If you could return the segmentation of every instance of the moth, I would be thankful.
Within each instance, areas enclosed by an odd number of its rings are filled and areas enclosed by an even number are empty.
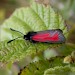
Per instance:
[[[38,42],[45,43],[65,43],[66,40],[64,34],[63,36],[63,31],[60,29],[56,29],[48,30],[40,31],[34,32],[36,31],[32,31],[28,32],[25,36],[24,34],[19,31],[15,30],[11,28],[10,29],[10,30],[21,33],[22,34],[23,34],[23,39],[28,40],[33,43],[40,43]],[[22,38],[20,37],[13,39],[7,42],[9,43],[19,38]]]

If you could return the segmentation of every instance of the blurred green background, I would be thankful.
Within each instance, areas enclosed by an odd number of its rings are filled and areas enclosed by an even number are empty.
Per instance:
[[[48,1],[51,5],[59,11],[60,11],[60,12],[63,16],[63,18],[67,20],[69,24],[73,25],[75,22],[75,0],[48,0],[50,1],[46,0],[45,0],[43,1],[47,2]],[[0,22],[1,24],[3,20],[4,22],[4,19],[8,18],[13,12],[16,8],[23,7],[24,5],[24,7],[29,5],[29,2],[32,0],[0,0]],[[42,2],[43,0],[37,0],[35,1],[39,1]]]
[[[44,0],[46,2],[47,4],[47,2],[51,4],[53,8],[54,7],[59,13],[60,11],[60,13],[63,17],[64,20],[66,20],[66,24],[69,26],[70,30],[70,34],[68,40],[69,42],[74,43],[75,43],[75,0],[51,0],[47,1],[49,0]],[[9,18],[10,15],[14,12],[16,8],[29,6],[30,5],[30,1],[32,0],[0,0],[0,26],[2,24],[5,19]],[[27,59],[22,61],[22,63],[20,62],[18,65],[20,66],[17,66],[15,62],[11,68],[11,64],[3,68],[1,67],[0,71],[0,75],[17,75],[18,72],[20,68],[19,67],[23,67],[23,64],[22,66],[23,61],[26,65],[31,59],[32,58],[25,58]],[[1,62],[0,65],[4,66],[6,65],[3,65]],[[43,0],[39,0],[41,3]],[[28,59],[30,59],[30,60],[26,60]],[[26,64],[25,61],[27,62]]]
[[[29,4],[29,0],[0,0],[0,24],[13,13],[15,9],[21,7],[30,5]]]

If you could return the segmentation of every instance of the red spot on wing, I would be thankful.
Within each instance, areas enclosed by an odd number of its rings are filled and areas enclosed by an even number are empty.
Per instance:
[[[40,33],[33,36],[32,38],[34,41],[45,42],[54,42],[59,40],[58,32],[54,32],[53,34],[48,33],[44,33],[40,34]]]

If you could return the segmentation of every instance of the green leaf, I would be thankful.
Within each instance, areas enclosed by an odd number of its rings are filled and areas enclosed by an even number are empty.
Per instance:
[[[75,67],[65,66],[66,67],[61,66],[56,67],[52,68],[46,70],[44,74],[45,75],[75,75]]]
[[[62,72],[63,75],[67,74],[66,75],[68,75],[68,73],[71,73],[69,71],[73,72],[74,71],[74,75],[75,74],[75,70],[74,70],[75,68],[75,67],[72,66],[75,66],[74,62],[73,64],[64,64],[63,61],[64,57],[62,56],[57,56],[59,57],[54,57],[49,60],[43,60],[45,59],[40,60],[37,62],[33,62],[26,66],[22,69],[20,71],[18,74],[19,75],[53,75],[51,74],[56,75],[60,75]],[[73,70],[72,70],[72,69],[73,69]]]
[[[67,33],[67,28],[64,23],[64,21],[60,15],[54,11],[50,5],[46,6],[42,4],[38,4],[34,2],[33,3],[31,6],[32,7],[28,7],[24,8],[25,7],[17,9],[15,11],[10,18],[5,21],[1,27],[1,41],[12,39],[16,37],[20,36],[22,35],[16,32],[11,31],[10,28],[12,28],[16,30],[20,31],[25,34],[30,31],[39,31],[43,30],[56,29],[61,29],[62,30],[65,37],[67,37],[68,31]]]
[[[64,67],[63,58],[65,57],[55,57],[53,58],[49,59],[51,60],[43,60],[45,59],[40,60],[37,62],[33,62],[31,63],[27,66],[22,69],[21,70],[19,73],[19,75],[43,75],[45,70],[49,68],[51,68],[55,66],[59,66],[57,65],[62,66],[63,65]]]
[[[2,41],[4,42],[0,42],[0,61],[5,62],[9,62],[9,61],[13,62],[17,60],[19,60],[23,58],[28,55],[30,55],[34,53],[34,54],[36,53],[36,49],[35,46],[38,47],[38,52],[41,51],[46,50],[47,48],[56,46],[57,48],[57,44],[37,44],[33,45],[33,44],[27,41],[23,40],[23,38],[21,39],[16,40],[11,43],[9,43],[9,46],[6,41],[6,40],[8,41],[17,37],[19,37],[23,35],[17,32],[11,31],[10,28],[17,30],[23,33],[24,34],[25,34],[30,31],[39,31],[43,30],[56,29],[60,29],[62,30],[65,37],[67,38],[68,32],[67,33],[67,28],[64,23],[64,21],[60,15],[54,11],[50,5],[46,6],[42,4],[40,4],[33,2],[33,4],[29,7],[16,9],[14,13],[12,14],[10,18],[5,21],[1,27],[1,41]],[[29,45],[26,44],[28,43]]]
[[[27,56],[30,55],[34,54],[35,56],[36,52],[37,49],[37,53],[38,52],[42,51],[50,47],[48,44],[44,44],[38,43],[40,44],[35,44],[35,47],[34,44],[24,40],[16,40],[14,41],[9,44],[8,45],[6,40],[4,43],[4,41],[0,43],[0,61],[3,62],[12,62],[12,63],[16,61],[18,61]],[[37,46],[39,47],[36,47]]]

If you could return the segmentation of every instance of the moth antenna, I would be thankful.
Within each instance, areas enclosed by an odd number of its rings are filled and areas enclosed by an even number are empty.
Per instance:
[[[20,38],[22,37],[18,37],[16,38],[11,40],[6,43],[10,43],[15,40],[19,38]]]
[[[9,29],[16,32],[18,32],[24,35],[22,32],[15,30],[11,28]]]

